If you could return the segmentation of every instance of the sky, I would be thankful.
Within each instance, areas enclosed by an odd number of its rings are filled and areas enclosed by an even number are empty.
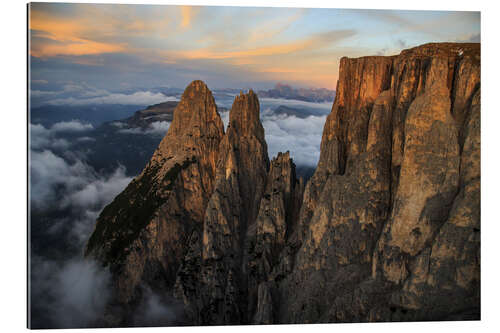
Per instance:
[[[279,82],[304,87],[335,89],[340,57],[351,57],[398,54],[401,50],[429,42],[480,42],[480,12],[410,11],[286,8],[268,8],[200,6],[32,3],[29,22],[31,91],[46,96],[73,86],[88,87],[89,95],[97,91],[116,92],[136,92],[158,87],[170,87],[183,88],[194,79],[203,79],[211,89],[225,88],[266,89]]]

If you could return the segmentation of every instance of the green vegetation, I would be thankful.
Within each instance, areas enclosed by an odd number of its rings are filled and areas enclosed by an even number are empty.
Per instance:
[[[154,181],[154,177],[161,168],[158,166],[149,168],[140,179],[134,179],[123,192],[118,195],[101,213],[96,223],[96,227],[87,244],[86,255],[90,254],[95,249],[101,247],[106,243],[110,243],[104,248],[104,252],[103,264],[107,265],[113,262],[119,261],[125,257],[128,252],[127,249],[147,225],[153,216],[154,212],[168,199],[169,193],[164,194],[162,187],[167,191],[171,191],[181,171],[188,168],[191,164],[197,162],[196,158],[186,160],[181,164],[176,163],[165,175],[163,179],[156,185]]]

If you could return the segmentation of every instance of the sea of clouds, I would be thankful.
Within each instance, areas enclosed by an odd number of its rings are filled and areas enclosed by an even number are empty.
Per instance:
[[[110,296],[109,292],[111,280],[109,272],[93,261],[83,257],[83,249],[94,227],[96,219],[103,208],[119,194],[133,178],[126,175],[125,167],[119,166],[110,174],[98,174],[85,160],[85,153],[71,150],[71,143],[67,140],[59,138],[57,133],[70,132],[78,139],[92,139],[87,136],[94,128],[90,125],[76,121],[60,122],[49,128],[34,124],[30,125],[30,148],[29,157],[30,197],[32,244],[29,259],[30,263],[29,296],[31,311],[30,316],[32,327],[43,328],[62,328],[91,327],[99,324],[96,320],[102,315]],[[174,311],[155,295],[146,293],[142,308],[143,316],[134,319],[134,324],[141,325],[172,320]],[[40,250],[36,240],[41,238],[53,241],[48,246],[49,250]],[[41,234],[32,234],[41,230]]]

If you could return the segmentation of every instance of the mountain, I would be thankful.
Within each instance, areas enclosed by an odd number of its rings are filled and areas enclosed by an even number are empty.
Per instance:
[[[171,325],[257,324],[480,319],[480,44],[438,43],[419,46],[389,57],[341,58],[335,101],[324,127],[319,164],[307,184],[297,178],[295,166],[288,153],[280,153],[269,162],[257,95],[252,91],[236,96],[229,115],[229,125],[225,134],[211,91],[202,81],[195,81],[188,86],[174,112],[172,125],[146,167],[113,202],[101,212],[84,254],[109,268],[113,277],[113,297],[100,326],[134,326],[129,319],[149,289],[167,298],[178,313]]]
[[[480,144],[479,128],[480,108],[480,44],[425,44],[392,57],[366,57],[355,59],[341,58],[336,100],[325,124],[318,167],[305,189],[299,222],[298,251],[289,257],[294,263],[293,272],[273,287],[280,296],[276,302],[284,311],[278,314],[279,322],[314,322],[479,319]]]
[[[241,94],[236,97],[230,112],[228,129],[219,146],[215,186],[205,211],[203,227],[200,234],[202,241],[200,273],[177,275],[175,295],[182,300],[189,310],[189,321],[200,321],[204,323],[222,324],[229,323],[236,324],[246,321],[245,303],[247,294],[239,292],[245,289],[247,272],[245,263],[248,259],[245,251],[246,231],[252,228],[259,213],[259,207],[265,188],[269,166],[269,162],[263,127],[260,121],[259,103],[256,95],[251,89],[248,94]],[[193,280],[198,280],[203,276],[203,284],[193,294],[191,287]]]
[[[295,116],[295,117],[304,119],[310,116],[317,116],[318,114],[314,112],[309,110],[291,107],[283,105],[281,105],[273,111],[273,113],[278,115]]]
[[[154,122],[161,121],[166,121],[171,122],[173,119],[173,112],[179,102],[174,101],[170,101],[149,106],[143,110],[136,111],[133,116],[126,120],[125,122],[129,124],[130,127],[137,127],[146,128]]]
[[[303,101],[319,103],[324,102],[332,102],[335,97],[335,91],[330,90],[323,88],[294,88],[288,85],[279,83],[274,88],[266,91],[264,90],[258,92],[258,95],[262,98],[278,98],[299,100]]]

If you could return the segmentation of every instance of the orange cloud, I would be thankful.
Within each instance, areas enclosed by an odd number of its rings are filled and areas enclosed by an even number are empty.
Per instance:
[[[311,42],[306,40],[304,41],[295,42],[272,46],[260,47],[257,48],[239,51],[214,51],[210,48],[201,49],[184,51],[172,52],[170,53],[178,58],[195,59],[222,59],[239,58],[254,57],[287,54],[299,51],[305,49]]]
[[[105,53],[122,52],[125,50],[125,45],[118,43],[110,43],[102,42],[82,37],[88,34],[89,27],[88,22],[52,17],[43,12],[32,10],[29,25],[31,32],[36,31],[36,36],[51,40],[52,42],[37,42],[34,39],[31,48],[31,55],[38,57],[45,57],[65,55],[88,55]]]
[[[198,8],[197,7],[187,6],[181,6],[181,14],[182,18],[181,23],[181,28],[187,28],[191,26],[191,23],[198,10]]]
[[[266,65],[255,67],[255,71],[257,71],[262,79],[277,81],[295,82],[305,85],[309,85],[313,83],[316,87],[322,87],[330,89],[335,89],[338,72],[338,66],[333,65],[327,66],[315,64],[313,61],[302,63],[297,59],[294,63],[296,65],[282,64],[277,64],[277,66],[271,65]]]
[[[82,32],[83,28],[79,23],[73,21],[57,19],[57,20],[44,13],[39,12],[32,10],[30,20],[30,29],[39,31],[44,33],[44,37],[49,38],[55,40],[62,41],[68,39],[77,34]]]
[[[125,47],[120,45],[108,44],[102,43],[79,39],[76,39],[71,42],[67,42],[62,45],[47,44],[36,46],[31,50],[31,55],[37,57],[47,57],[65,55],[71,55],[75,56],[84,55],[92,55],[106,53],[125,52]]]
[[[275,55],[294,52],[302,49],[308,44],[304,42],[296,42],[287,44],[273,46],[261,47],[253,49],[238,51],[212,51],[210,48],[184,51],[173,52],[171,53],[179,58],[196,59],[224,59],[235,58],[254,57],[270,55]]]
[[[292,42],[275,45],[258,47],[239,51],[214,51],[212,47],[192,50],[173,52],[168,52],[169,54],[179,58],[196,59],[232,59],[253,57],[272,56],[297,53],[298,52],[306,50],[316,50],[330,46],[335,42],[342,39],[353,35],[355,31],[347,30],[340,30],[338,31],[334,31],[316,34],[308,38]]]

